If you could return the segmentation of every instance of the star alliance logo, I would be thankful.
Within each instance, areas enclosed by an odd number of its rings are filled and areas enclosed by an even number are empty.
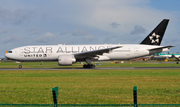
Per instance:
[[[159,38],[160,36],[154,33],[150,36],[149,37],[151,41],[151,43],[159,43]]]

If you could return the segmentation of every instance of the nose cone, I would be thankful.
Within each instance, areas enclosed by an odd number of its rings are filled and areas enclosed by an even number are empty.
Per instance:
[[[6,53],[5,55],[6,59],[10,60],[13,59],[13,55],[10,53]]]
[[[6,53],[5,56],[7,60],[9,57],[9,53]]]

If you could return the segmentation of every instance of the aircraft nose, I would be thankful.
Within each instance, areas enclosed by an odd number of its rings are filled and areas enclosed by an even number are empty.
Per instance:
[[[12,56],[8,53],[5,54],[6,59],[9,59],[7,60],[11,59]]]
[[[5,54],[6,59],[8,59],[8,53]]]

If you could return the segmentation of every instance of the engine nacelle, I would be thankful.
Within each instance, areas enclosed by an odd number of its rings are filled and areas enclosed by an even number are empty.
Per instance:
[[[70,66],[77,61],[76,60],[74,57],[74,55],[61,55],[59,56],[58,57],[58,64],[61,66]]]

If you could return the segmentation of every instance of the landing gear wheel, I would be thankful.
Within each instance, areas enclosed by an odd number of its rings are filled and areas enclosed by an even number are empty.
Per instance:
[[[95,65],[93,64],[86,64],[88,65],[84,64],[83,67],[84,68],[95,68]]]
[[[95,65],[91,64],[91,68],[95,68]]]
[[[87,65],[85,64],[84,63],[83,68],[86,68]]]
[[[23,68],[22,67],[22,65],[19,65],[19,69]]]

